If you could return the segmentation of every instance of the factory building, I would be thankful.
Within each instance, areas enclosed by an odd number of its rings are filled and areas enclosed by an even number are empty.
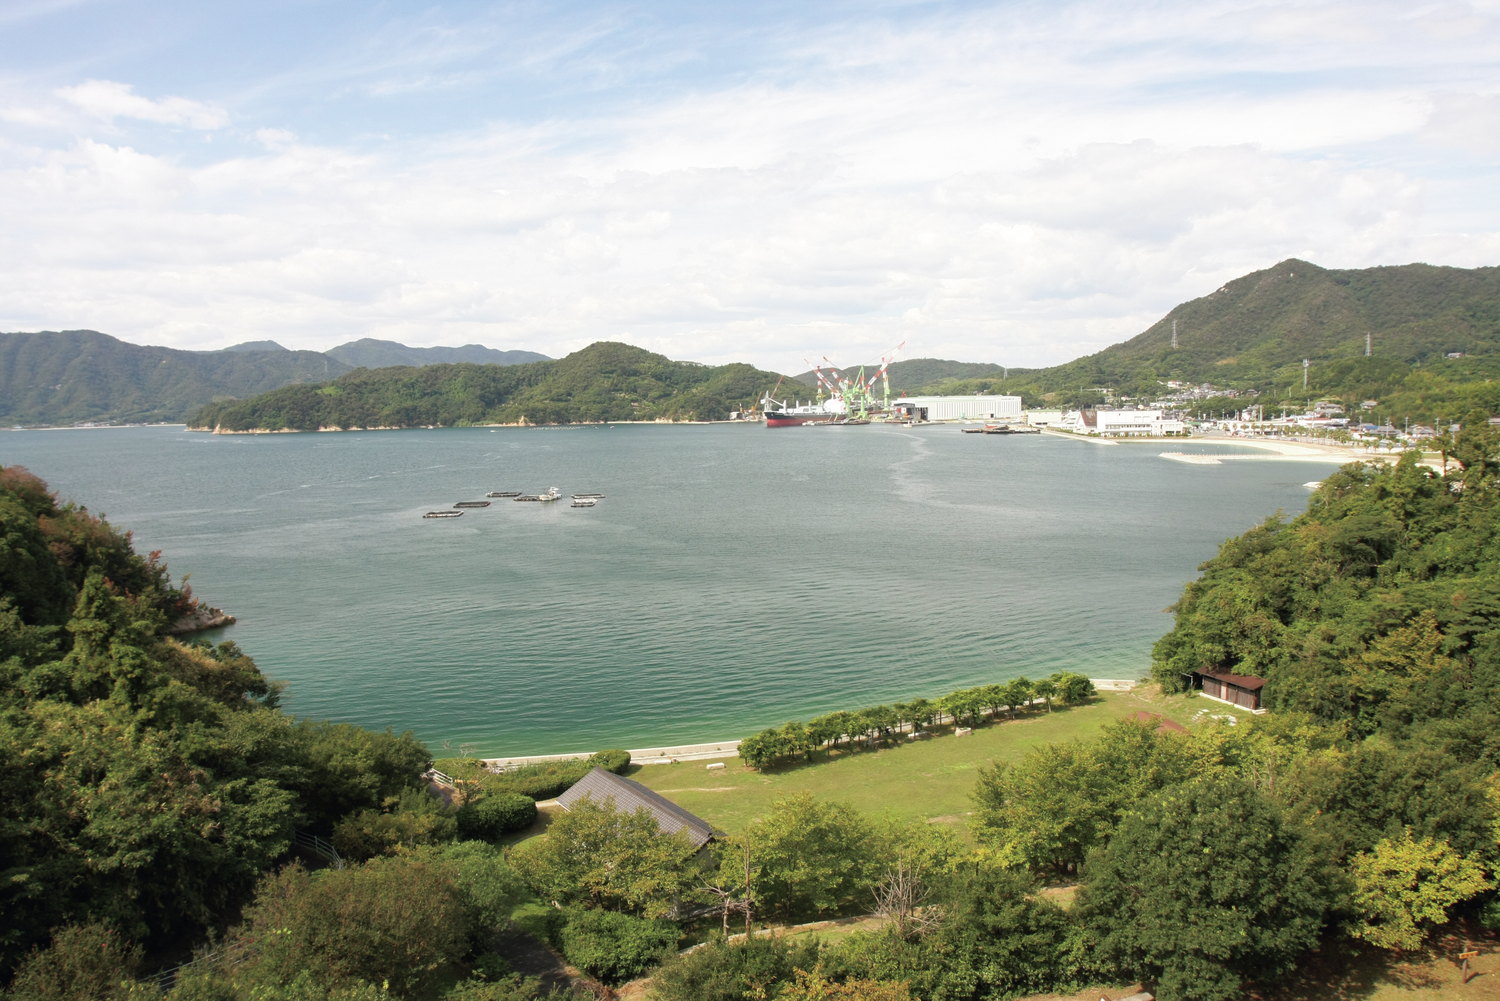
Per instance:
[[[903,397],[892,402],[892,408],[898,416],[918,420],[934,421],[957,420],[996,420],[1019,421],[1022,413],[1022,398],[1018,396],[1001,396],[977,395],[973,396],[933,396]]]
[[[1064,419],[1054,426],[1081,434],[1112,436],[1149,436],[1178,435],[1184,433],[1185,425],[1180,419],[1159,410],[1099,410],[1070,411]]]

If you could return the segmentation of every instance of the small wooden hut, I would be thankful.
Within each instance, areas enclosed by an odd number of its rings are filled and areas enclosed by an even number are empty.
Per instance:
[[[1193,687],[1200,688],[1204,696],[1235,706],[1253,711],[1262,710],[1261,693],[1266,680],[1253,676],[1238,675],[1226,672],[1204,670],[1193,673]]]

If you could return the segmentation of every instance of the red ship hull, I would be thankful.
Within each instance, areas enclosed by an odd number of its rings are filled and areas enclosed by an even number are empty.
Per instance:
[[[808,423],[818,422],[826,419],[826,415],[795,415],[771,413],[767,412],[766,417],[766,424],[767,428],[796,426]]]

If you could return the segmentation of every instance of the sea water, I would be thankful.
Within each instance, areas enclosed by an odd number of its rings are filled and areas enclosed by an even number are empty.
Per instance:
[[[1045,435],[963,435],[954,426],[766,428],[760,425],[489,428],[234,436],[148,428],[12,432],[0,437],[0,463],[26,465],[68,498],[134,532],[137,551],[162,549],[176,578],[190,572],[194,593],[240,620],[206,638],[233,640],[286,687],[285,704],[293,713],[415,732],[439,753],[467,744],[482,755],[515,755],[725,739],[827,711],[942,694],[960,687],[1069,670],[1104,678],[1138,679],[1149,670],[1151,644],[1172,626],[1166,610],[1222,541],[1280,510],[1298,514],[1323,466],[1277,460],[1193,466],[1160,458],[1161,444],[1106,445]],[[537,494],[557,485],[565,499],[552,505],[501,500],[457,518],[424,520],[421,514],[506,489]],[[569,493],[605,493],[595,508],[571,508]],[[1170,450],[1228,452],[1224,445],[1172,444]]]

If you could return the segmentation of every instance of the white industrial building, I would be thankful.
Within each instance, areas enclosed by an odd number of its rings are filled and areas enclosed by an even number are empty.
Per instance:
[[[1064,412],[1060,410],[1030,410],[1023,415],[1025,422],[1029,425],[1043,427],[1053,426],[1061,424],[1064,418]]]
[[[1181,434],[1185,429],[1184,422],[1159,410],[1101,410],[1070,411],[1058,427],[1078,433],[1105,436],[1153,436]]]
[[[930,396],[902,397],[892,402],[892,409],[899,415],[918,420],[936,421],[955,420],[1019,420],[1022,413],[1022,398],[1018,396],[1001,396],[978,395],[974,396]]]

